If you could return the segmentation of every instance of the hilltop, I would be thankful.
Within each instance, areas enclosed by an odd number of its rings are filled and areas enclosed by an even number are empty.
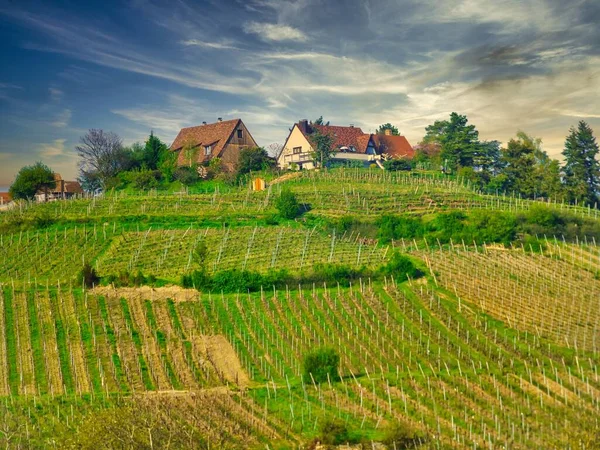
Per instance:
[[[318,440],[327,442],[382,443],[391,448],[596,448],[600,443],[598,416],[600,405],[600,303],[600,222],[596,209],[482,193],[465,181],[420,171],[408,173],[361,169],[338,169],[286,178],[257,193],[248,186],[208,183],[177,191],[113,191],[101,197],[34,204],[24,203],[0,215],[0,389],[3,424],[0,443],[10,446],[97,448],[102,445],[115,447],[240,448],[306,448]],[[340,357],[339,378],[319,382],[305,377],[302,360],[311,350],[328,346]],[[284,219],[277,199],[291,191],[299,204],[298,218]],[[81,270],[93,271],[93,287]]]

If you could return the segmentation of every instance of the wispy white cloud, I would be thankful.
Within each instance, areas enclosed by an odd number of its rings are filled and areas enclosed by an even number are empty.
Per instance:
[[[52,101],[56,102],[60,101],[63,97],[64,96],[64,92],[60,89],[54,87],[50,87],[49,90],[50,97]]]
[[[50,143],[45,143],[39,144],[38,151],[39,156],[45,158],[53,158],[55,157],[64,156],[66,153],[65,145],[66,139],[56,139]]]
[[[190,39],[188,40],[183,40],[179,42],[186,47],[192,46],[210,49],[221,50],[235,50],[240,49],[230,43],[213,42],[203,41],[195,39]]]
[[[306,42],[309,38],[300,30],[287,25],[269,23],[249,22],[244,25],[244,32],[251,34],[256,34],[260,39],[268,41],[287,41]]]
[[[72,116],[72,111],[69,109],[64,109],[64,110],[57,114],[57,115],[52,123],[51,122],[52,126],[59,128],[63,128],[69,125],[70,120]]]

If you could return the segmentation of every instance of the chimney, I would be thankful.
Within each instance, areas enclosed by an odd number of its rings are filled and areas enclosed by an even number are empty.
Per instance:
[[[384,133],[387,137],[388,136],[392,135],[391,130],[388,128],[387,127],[384,131]]]
[[[206,125],[207,123],[208,122],[204,121],[203,120],[202,125]]]
[[[302,119],[298,121],[298,126],[301,131],[306,134],[308,133],[308,120],[306,119]]]
[[[222,122],[222,118],[220,116],[218,119],[218,122]]]
[[[351,127],[349,128],[354,128],[354,124],[351,123],[349,126]]]

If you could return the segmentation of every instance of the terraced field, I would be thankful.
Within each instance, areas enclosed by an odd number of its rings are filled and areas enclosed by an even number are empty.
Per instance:
[[[104,198],[31,205],[0,215],[0,226],[21,226],[24,230],[0,235],[0,445],[9,448],[222,448],[306,448],[320,433],[322,423],[336,419],[369,449],[400,425],[419,439],[408,442],[426,448],[592,449],[600,447],[600,350],[600,252],[593,239],[572,244],[540,236],[540,254],[531,247],[444,245],[402,240],[389,247],[351,232],[338,234],[319,226],[319,219],[352,214],[371,222],[384,213],[425,213],[457,209],[526,210],[539,202],[479,194],[460,182],[431,177],[348,170],[329,173],[308,173],[259,193],[236,188],[206,193],[111,195]],[[319,262],[374,269],[387,262],[395,251],[408,252],[426,273],[424,277],[400,283],[389,276],[359,280],[347,288],[334,283],[309,289],[264,287],[260,293],[203,293],[174,286],[83,289],[76,275],[85,262],[91,262],[101,276],[140,271],[172,283],[197,264],[192,253],[201,241],[208,245],[207,268],[211,274],[228,269],[264,271],[284,268],[294,274],[312,271]],[[340,355],[339,380],[318,383],[303,376],[302,360],[309,351],[328,346]],[[281,225],[268,219],[275,213],[273,200],[287,184],[315,217]],[[596,211],[551,204],[581,217],[596,218]],[[46,228],[28,229],[37,221],[48,221]]]

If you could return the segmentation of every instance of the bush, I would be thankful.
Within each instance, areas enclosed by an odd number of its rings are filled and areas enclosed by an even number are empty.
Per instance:
[[[294,193],[289,190],[285,189],[281,192],[279,197],[276,202],[276,207],[278,210],[280,216],[286,219],[294,219],[300,215],[300,206]]]
[[[319,348],[305,355],[303,363],[303,371],[306,382],[310,382],[313,378],[316,383],[328,382],[328,380],[332,382],[338,380],[339,355],[332,348]]]
[[[346,424],[338,420],[327,418],[321,424],[319,428],[319,439],[322,444],[327,445],[337,445],[349,443],[351,440]]]
[[[97,274],[96,269],[89,264],[90,263],[85,263],[82,269],[79,274],[79,278],[78,279],[82,281],[83,285],[87,288],[91,288],[98,284],[101,278]]]
[[[420,238],[424,236],[426,229],[420,217],[409,217],[385,215],[380,218],[377,222],[379,228],[378,233],[378,237],[381,243],[387,243],[402,238],[409,239],[416,238]]]
[[[397,252],[395,252],[388,263],[381,268],[381,274],[393,276],[396,281],[405,281],[409,277],[414,279],[423,276],[423,274],[414,264],[411,259]]]
[[[394,159],[388,160],[383,163],[384,169],[390,171],[412,171],[412,166],[410,161],[405,159],[399,158],[401,159]]]
[[[45,209],[40,211],[39,211],[34,215],[33,219],[33,223],[36,228],[46,228],[50,226],[55,223],[55,219],[54,219],[49,211]]]
[[[426,442],[426,437],[420,432],[416,430],[408,424],[403,422],[395,422],[388,427],[383,438],[382,443],[388,447],[386,448],[405,449],[416,448]]]
[[[178,181],[187,186],[192,185],[199,181],[200,179],[199,175],[195,167],[178,167],[174,173],[174,179]]]

